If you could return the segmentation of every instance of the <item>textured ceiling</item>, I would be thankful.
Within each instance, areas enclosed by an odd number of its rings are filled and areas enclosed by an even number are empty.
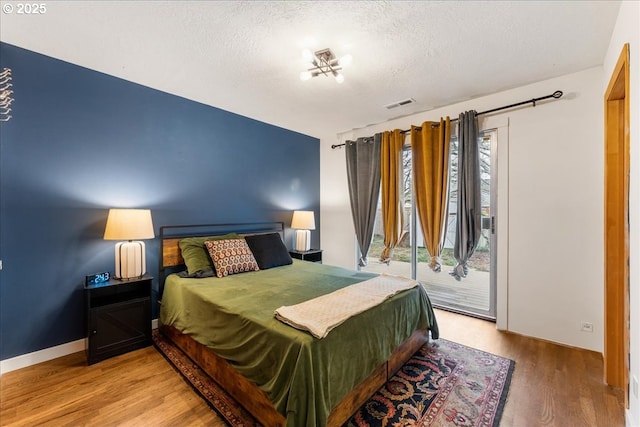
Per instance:
[[[596,66],[602,64],[619,8],[620,1],[314,1],[48,1],[45,15],[0,14],[0,37],[2,41],[141,84],[313,136],[322,137],[446,105]],[[329,47],[339,56],[350,52],[354,63],[344,71],[345,83],[321,76],[302,83],[298,74],[305,68],[301,55],[302,48],[317,50]],[[416,104],[387,111],[385,105],[407,98],[415,98]]]

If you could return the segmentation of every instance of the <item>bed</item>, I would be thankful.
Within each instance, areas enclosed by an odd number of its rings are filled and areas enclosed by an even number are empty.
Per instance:
[[[263,265],[268,268],[220,277],[202,277],[198,274],[177,273],[185,268],[181,243],[194,236],[210,236],[228,238],[231,230],[250,241],[270,242],[278,249],[252,247],[257,259],[265,255],[270,262],[275,253],[284,260],[282,239],[284,223],[262,223],[160,227],[161,248],[160,279],[161,304],[159,320],[160,331],[183,351],[253,415],[262,424],[268,426],[307,426],[342,425],[429,337],[438,338],[437,323],[429,300],[421,285],[399,293],[383,303],[350,318],[320,339],[307,332],[292,327],[275,318],[274,313],[277,307],[294,305],[373,278],[374,274],[345,269],[296,259]]]

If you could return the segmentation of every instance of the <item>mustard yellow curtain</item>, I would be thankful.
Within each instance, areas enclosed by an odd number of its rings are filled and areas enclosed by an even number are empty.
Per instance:
[[[380,256],[380,261],[389,263],[394,249],[405,235],[404,201],[403,180],[402,153],[405,137],[401,130],[397,129],[392,131],[386,131],[382,133],[381,156],[381,181],[382,203],[382,215],[384,238],[384,248]]]
[[[427,250],[431,256],[430,267],[437,272],[441,271],[441,256],[445,240],[448,210],[449,155],[450,149],[450,121],[448,116],[438,122],[424,122],[420,128],[411,126],[411,142],[413,169],[413,181],[415,202]]]

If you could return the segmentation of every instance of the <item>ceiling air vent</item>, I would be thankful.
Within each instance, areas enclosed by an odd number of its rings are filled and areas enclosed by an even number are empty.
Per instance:
[[[385,108],[390,109],[392,109],[414,103],[416,102],[413,98],[409,98],[407,99],[406,99],[385,105]]]

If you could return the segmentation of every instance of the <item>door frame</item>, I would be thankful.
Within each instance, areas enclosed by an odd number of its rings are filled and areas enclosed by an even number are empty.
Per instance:
[[[622,389],[625,397],[625,407],[629,407],[629,190],[630,152],[629,47],[628,42],[623,47],[609,81],[604,97],[604,157],[604,285],[605,295],[604,368],[604,383]]]

